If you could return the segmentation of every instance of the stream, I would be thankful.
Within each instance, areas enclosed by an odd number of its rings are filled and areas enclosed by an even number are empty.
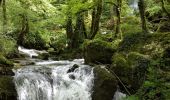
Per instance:
[[[93,68],[88,65],[84,65],[84,59],[76,59],[72,61],[63,60],[59,61],[48,60],[46,61],[34,59],[31,57],[35,56],[39,56],[37,55],[43,52],[31,49],[26,49],[21,47],[17,48],[19,49],[20,53],[28,55],[29,59],[33,61],[34,61],[35,65],[26,65],[14,70],[15,75],[14,77],[14,81],[16,88],[18,96],[18,100],[92,100],[91,96],[92,92],[94,77]],[[122,97],[122,93],[121,93],[117,91],[114,96],[112,100],[121,100],[118,98]]]

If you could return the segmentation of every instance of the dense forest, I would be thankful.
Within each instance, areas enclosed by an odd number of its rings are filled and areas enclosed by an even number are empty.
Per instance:
[[[0,100],[169,100],[170,98],[170,0],[0,0]],[[18,86],[18,84],[22,84],[22,80],[16,81],[17,74],[16,70],[31,66],[35,67],[38,60],[47,61],[51,60],[56,61],[74,61],[74,59],[84,59],[85,64],[91,66],[94,74],[93,85],[89,91],[90,95],[88,99],[81,95],[78,99],[73,96],[66,98],[53,97],[53,99],[46,99],[42,92],[43,90],[39,89],[36,95],[40,95],[33,99],[24,98],[20,97]],[[35,50],[39,51],[38,56],[31,55],[32,59],[39,59],[33,61],[19,50],[25,48],[29,50]],[[77,69],[84,65],[73,64],[67,73],[76,73],[76,69]],[[118,91],[124,96],[116,99],[114,95]],[[76,75],[71,75],[68,77],[72,80],[76,80]],[[69,84],[63,83],[65,87],[69,87]],[[29,84],[33,84],[33,81],[29,81]],[[29,92],[26,89],[24,93]],[[86,83],[87,86],[91,84]],[[44,51],[41,54],[40,51]]]

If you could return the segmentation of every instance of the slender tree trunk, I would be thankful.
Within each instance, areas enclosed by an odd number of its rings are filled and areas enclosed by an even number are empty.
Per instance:
[[[3,15],[3,32],[4,34],[7,33],[7,21],[6,8],[6,0],[2,0],[1,2],[2,2]]]
[[[24,45],[25,38],[26,34],[30,33],[29,32],[29,24],[28,17],[26,15],[22,15],[22,26],[18,39],[18,41],[17,41],[19,45]]]
[[[86,33],[84,21],[84,14],[83,13],[79,13],[77,14],[76,25],[75,30],[73,35],[72,38],[73,43],[72,48],[76,48],[80,46],[78,45],[83,42],[84,38],[86,38],[87,34]]]
[[[72,41],[72,37],[74,33],[73,30],[72,22],[72,18],[71,15],[68,14],[67,19],[66,27],[66,31],[68,43],[68,47],[71,48],[72,48],[73,42]]]
[[[140,18],[141,16],[142,28],[143,32],[146,33],[148,32],[148,30],[146,22],[145,9],[145,4],[144,0],[139,0],[138,4],[139,8]]]
[[[91,34],[90,39],[93,39],[97,33],[99,29],[99,25],[102,12],[103,2],[103,0],[98,0],[97,3],[97,8],[94,8],[92,14],[92,19],[91,32],[90,31]]]
[[[117,18],[116,23],[116,27],[115,38],[122,38],[121,27],[121,12],[122,0],[117,0],[116,13]]]
[[[162,9],[167,15],[170,21],[170,12],[167,11],[165,7],[165,3],[164,0],[161,0],[161,3]]]

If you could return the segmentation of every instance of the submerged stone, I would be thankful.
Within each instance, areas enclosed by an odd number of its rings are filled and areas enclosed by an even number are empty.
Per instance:
[[[79,65],[75,64],[66,72],[69,73],[74,72],[75,69],[79,68]]]

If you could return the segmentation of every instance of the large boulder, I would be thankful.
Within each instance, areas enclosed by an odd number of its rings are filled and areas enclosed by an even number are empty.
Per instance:
[[[147,71],[148,65],[149,67],[150,60],[147,55],[143,55],[139,53],[135,52],[130,52],[129,54],[125,55],[124,55],[120,53],[118,53],[114,55],[112,61],[113,59],[112,67],[111,65],[111,70],[118,76],[123,83],[129,90],[131,93],[135,93],[140,87],[143,83],[145,79],[145,76]],[[124,90],[124,86],[120,86],[122,90]],[[125,92],[127,92],[126,90]]]
[[[115,93],[117,89],[117,81],[115,77],[116,76],[114,76],[104,68],[99,67],[101,66],[96,66],[94,69],[94,74],[95,78],[94,81],[94,85],[92,97],[92,100],[112,100]]]
[[[13,78],[10,76],[0,76],[0,100],[17,100],[17,93],[15,89],[15,86],[13,82]]]
[[[103,41],[99,39],[94,39],[96,40],[87,41],[89,42],[84,43],[84,53],[85,63],[93,63],[100,64],[98,63],[106,64],[110,64],[111,62],[111,58],[113,54],[115,51],[115,50],[111,44],[111,43],[104,41]]]

